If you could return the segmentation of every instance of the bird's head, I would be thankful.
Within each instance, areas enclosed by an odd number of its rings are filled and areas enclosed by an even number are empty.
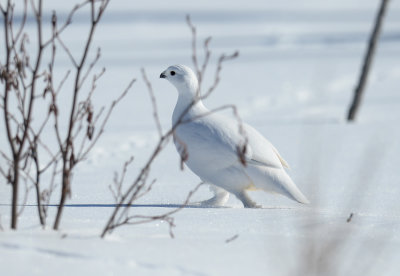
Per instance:
[[[189,96],[188,93],[191,94],[192,97],[196,95],[198,87],[198,81],[196,76],[192,70],[188,67],[184,65],[174,65],[169,67],[164,71],[160,74],[160,78],[165,78],[177,88],[178,92],[182,95]]]

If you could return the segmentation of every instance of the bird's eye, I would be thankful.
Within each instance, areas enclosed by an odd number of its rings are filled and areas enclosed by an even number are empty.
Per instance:
[[[175,75],[175,71],[171,71],[170,73],[173,77]]]

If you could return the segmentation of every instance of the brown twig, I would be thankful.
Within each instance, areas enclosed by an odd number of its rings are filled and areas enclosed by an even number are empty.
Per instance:
[[[229,243],[237,239],[239,236],[240,235],[236,234],[235,235],[225,240],[225,243]]]
[[[354,214],[352,213],[350,213],[349,217],[345,220],[347,221],[345,222],[350,223],[352,219]]]
[[[46,47],[50,44],[61,35],[61,33],[65,31],[67,28],[72,22],[73,15],[79,10],[86,5],[93,1],[94,0],[87,0],[83,2],[74,6],[74,7],[70,12],[67,17],[67,18],[64,23],[61,27],[57,29],[55,35],[51,36],[48,40],[43,43],[43,46]]]
[[[163,133],[160,120],[159,118],[157,105],[156,98],[153,91],[152,86],[148,79],[144,68],[142,68],[141,71],[143,79],[147,87],[150,97],[153,108],[153,115],[156,126],[159,136],[160,137],[162,137],[162,133]]]
[[[124,182],[127,170],[128,170],[129,165],[133,162],[134,158],[132,155],[129,159],[129,160],[124,163],[122,173],[121,171],[121,176],[119,177],[117,172],[115,172],[113,181],[113,185],[109,185],[109,188],[113,196],[116,203],[118,203],[120,200],[122,196],[122,186]]]
[[[78,156],[78,160],[84,160],[84,159],[92,149],[95,145],[101,136],[104,132],[107,123],[116,106],[121,102],[130,90],[135,82],[137,81],[134,77],[128,84],[124,91],[115,99],[113,101],[109,107],[108,110],[99,126],[97,133],[91,138],[91,143],[81,152],[79,152]]]
[[[175,238],[172,230],[174,226],[175,228],[174,220],[171,216],[186,207],[194,193],[200,188],[200,186],[205,183],[201,182],[192,190],[188,194],[183,204],[177,208],[173,210],[160,215],[149,216],[139,215],[127,216],[123,219],[116,223],[112,224],[102,233],[101,237],[104,237],[106,233],[111,233],[114,229],[124,225],[134,225],[146,223],[158,220],[166,221],[169,226],[169,233],[172,238]],[[124,209],[126,210],[131,207],[130,204]]]
[[[74,84],[71,107],[69,118],[67,134],[65,139],[60,138],[59,130],[56,130],[58,138],[62,143],[59,145],[62,158],[62,189],[56,216],[53,227],[53,229],[58,230],[62,214],[66,199],[70,194],[71,176],[74,168],[77,162],[76,156],[74,150],[73,132],[77,121],[75,121],[78,104],[78,96],[80,92],[80,88],[82,87],[82,80],[90,71],[94,67],[90,66],[88,70],[83,76],[81,76],[84,65],[85,65],[96,27],[110,0],[102,0],[99,10],[95,11],[95,1],[90,1],[90,10],[91,14],[90,19],[91,26],[85,43],[83,53],[78,63],[72,58],[73,64],[75,68],[75,75]],[[94,65],[97,58],[91,63]],[[100,130],[100,136],[103,130]],[[66,50],[68,54],[70,50]],[[109,109],[112,111],[113,108]],[[107,115],[106,119],[108,119]]]

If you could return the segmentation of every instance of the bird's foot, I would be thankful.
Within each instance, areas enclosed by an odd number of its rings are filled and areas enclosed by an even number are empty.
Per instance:
[[[213,185],[210,185],[210,192],[211,190],[214,194],[215,195],[211,198],[210,199],[195,203],[193,203],[197,206],[204,207],[220,207],[225,205],[229,198],[229,192],[223,189]]]
[[[195,205],[202,207],[220,207],[225,205],[229,198],[229,193],[223,194],[218,194],[211,198],[210,199],[195,203]]]
[[[262,205],[260,205],[252,201],[250,202],[248,202],[244,203],[243,201],[243,204],[245,208],[262,208]]]
[[[213,197],[213,198],[206,200],[194,203],[194,205],[201,207],[219,207],[224,206],[224,205],[226,202],[226,200],[223,200],[217,197]]]
[[[240,192],[235,194],[238,199],[242,202],[245,208],[262,208],[262,206],[257,204],[253,201],[251,199],[244,190]]]

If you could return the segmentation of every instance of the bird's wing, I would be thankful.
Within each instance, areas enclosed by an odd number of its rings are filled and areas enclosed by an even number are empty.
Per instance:
[[[280,155],[274,146],[254,128],[246,124],[243,125],[245,136],[239,133],[239,125],[237,121],[229,118],[213,114],[200,120],[196,120],[178,127],[176,134],[178,138],[186,144],[187,150],[190,158],[195,154],[196,161],[200,164],[206,164],[211,162],[212,166],[227,167],[242,161],[239,153],[240,147],[244,145],[245,137],[247,138],[246,150],[243,157],[246,164],[271,167],[277,168],[288,167],[287,163]],[[175,142],[178,148],[183,145]]]
[[[276,148],[262,135],[256,130],[252,127],[246,124],[245,123],[244,127],[248,140],[248,148],[249,146],[251,156],[247,161],[249,164],[265,166],[279,168],[284,167],[288,168],[289,166],[287,162],[283,159]]]
[[[279,153],[277,149],[271,144],[272,147],[275,153],[278,157],[283,167],[287,168],[289,169],[290,167],[286,160],[283,159],[283,158]]]
[[[213,116],[208,116],[198,120],[196,120],[189,123],[183,124],[177,128],[175,134],[177,138],[175,142],[177,148],[186,147],[190,161],[194,162],[200,165],[211,166],[221,168],[230,166],[238,162],[237,146],[243,138],[238,135],[237,131],[238,129],[236,125],[235,129],[231,127],[229,121],[221,120],[217,117]]]

